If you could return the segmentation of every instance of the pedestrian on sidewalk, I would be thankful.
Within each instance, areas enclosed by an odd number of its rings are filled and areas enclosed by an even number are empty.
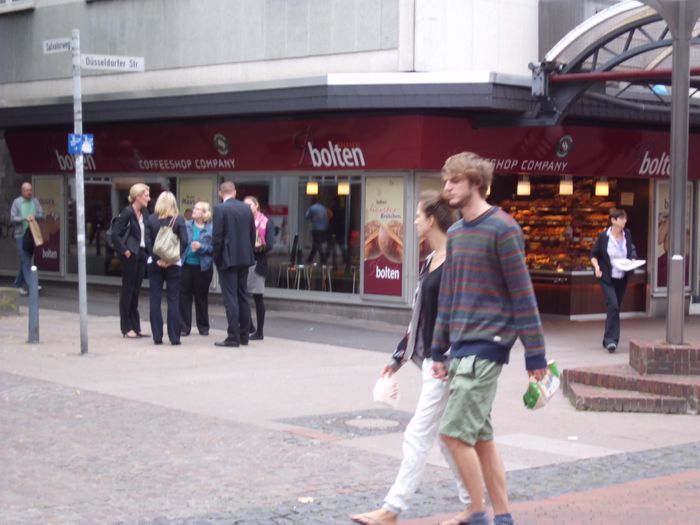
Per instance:
[[[508,362],[510,350],[519,336],[525,348],[525,362],[528,375],[540,380],[545,376],[546,364],[543,331],[532,284],[525,261],[523,233],[515,220],[500,208],[488,204],[485,197],[493,176],[493,164],[473,153],[464,152],[448,158],[442,169],[445,195],[451,207],[461,210],[462,218],[448,230],[446,256],[438,301],[438,311],[432,346],[433,372],[435,378],[449,381],[450,394],[440,426],[441,439],[446,443],[457,465],[471,501],[468,509],[447,523],[453,524],[486,525],[490,523],[485,512],[483,487],[486,483],[495,516],[494,525],[514,524],[509,508],[504,467],[495,443],[491,421],[491,411],[502,366]],[[449,376],[445,361],[448,348],[450,352]]]
[[[215,207],[213,229],[214,261],[218,269],[227,319],[227,336],[224,341],[216,342],[215,346],[234,347],[248,344],[251,313],[247,285],[249,267],[255,263],[254,252],[255,238],[256,234],[253,214],[249,206],[236,199],[236,188],[234,182],[226,181],[220,185],[219,195],[223,202]]]
[[[602,291],[606,305],[606,318],[605,329],[602,344],[610,353],[614,353],[619,345],[620,331],[620,312],[627,284],[632,271],[623,271],[614,265],[614,260],[637,259],[636,249],[633,243],[630,231],[626,229],[627,215],[625,210],[612,208],[609,213],[610,226],[604,231],[599,234],[591,251],[590,259],[594,268],[594,272]]]
[[[382,508],[367,513],[351,516],[354,521],[366,525],[388,525],[397,523],[399,514],[408,508],[408,503],[418,486],[425,468],[428,454],[436,440],[440,421],[449,395],[447,383],[432,376],[432,360],[429,356],[437,310],[438,296],[446,251],[447,231],[454,221],[455,215],[446,200],[436,191],[426,191],[420,194],[414,223],[420,239],[428,243],[432,251],[428,256],[419,274],[418,284],[414,296],[412,316],[408,331],[393,354],[391,362],[384,367],[380,375],[396,373],[402,365],[410,360],[422,370],[422,386],[415,412],[405,431],[403,445],[404,456],[396,480],[385,498]],[[465,506],[469,503],[468,495],[460,479],[459,473],[444,443],[440,442],[442,452],[455,476],[460,499]]]
[[[212,237],[211,210],[208,202],[200,201],[195,204],[192,210],[192,219],[185,222],[188,240],[182,267],[181,300],[180,308],[181,318],[181,335],[189,336],[192,324],[192,304],[194,299],[196,324],[200,335],[205,336],[209,334],[210,326],[208,312],[208,294],[213,275],[213,246]]]
[[[247,287],[254,301],[256,312],[256,320],[257,328],[251,324],[249,340],[260,340],[264,339],[265,308],[263,296],[265,289],[265,281],[269,272],[267,257],[274,244],[274,229],[268,218],[261,212],[259,202],[256,197],[248,196],[243,200],[253,211],[256,234],[254,250],[255,264],[249,268]]]
[[[14,236],[20,263],[17,276],[14,282],[14,286],[19,289],[19,295],[27,295],[33,256],[33,252],[26,249],[24,242],[25,235],[30,235],[29,228],[29,223],[44,218],[44,212],[39,200],[33,197],[33,188],[31,183],[26,182],[21,185],[21,195],[14,200],[11,206],[11,222],[14,227]]]
[[[146,225],[146,245],[149,257],[148,264],[150,307],[150,321],[153,339],[156,345],[162,344],[163,334],[163,319],[161,307],[163,284],[166,284],[167,304],[167,327],[168,337],[172,345],[179,345],[181,332],[180,297],[182,268],[181,261],[187,247],[187,230],[184,219],[179,214],[175,195],[168,191],[164,191],[159,196],[156,202],[154,213],[149,218]],[[160,258],[154,251],[154,244],[160,230],[166,227],[171,227],[174,234],[179,238],[180,258],[177,263],[170,263]]]
[[[143,279],[145,275],[147,258],[145,234],[145,224],[149,215],[147,207],[150,200],[150,188],[146,184],[138,183],[131,186],[128,199],[129,203],[119,214],[113,226],[114,233],[113,240],[115,251],[119,255],[122,281],[119,306],[120,320],[120,328],[124,337],[129,338],[145,337],[141,330],[138,302]]]

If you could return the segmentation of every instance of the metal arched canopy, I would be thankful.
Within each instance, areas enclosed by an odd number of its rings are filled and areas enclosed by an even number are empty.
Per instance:
[[[672,37],[668,25],[655,9],[638,0],[627,0],[619,3],[594,15],[572,30],[553,47],[539,64],[529,64],[533,74],[532,93],[537,102],[531,111],[516,119],[515,125],[545,125],[560,124],[570,112],[575,103],[581,99],[660,116],[668,113],[670,119],[671,92]],[[700,21],[696,21],[690,41],[690,116],[694,124],[700,121]]]

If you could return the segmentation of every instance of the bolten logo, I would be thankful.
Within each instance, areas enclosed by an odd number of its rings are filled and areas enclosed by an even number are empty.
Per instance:
[[[573,139],[570,135],[566,135],[561,137],[557,145],[556,153],[559,158],[563,158],[567,156],[570,152],[573,147],[573,143],[574,143]]]
[[[229,142],[227,138],[221,133],[216,133],[213,138],[213,143],[215,148],[219,154],[223,156],[228,155],[230,148]]]

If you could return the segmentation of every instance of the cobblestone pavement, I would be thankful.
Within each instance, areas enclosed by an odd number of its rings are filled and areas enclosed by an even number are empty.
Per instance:
[[[0,481],[0,522],[7,524],[67,523],[216,524],[298,524],[349,523],[347,514],[376,507],[396,474],[399,460],[284,431],[275,431],[114,397],[0,372],[0,462],[3,471]],[[700,442],[677,446],[609,456],[508,472],[513,507],[525,516],[531,507],[518,507],[518,502],[561,497],[574,492],[591,491],[632,482],[685,473],[700,469]],[[404,514],[405,519],[441,514],[460,508],[447,470],[429,466],[411,511]],[[574,503],[552,499],[548,515],[575,507]],[[689,478],[692,483],[698,484],[698,476]],[[616,489],[602,494],[621,494]]]

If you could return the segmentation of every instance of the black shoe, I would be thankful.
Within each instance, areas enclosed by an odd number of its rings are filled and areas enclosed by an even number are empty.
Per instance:
[[[607,349],[609,353],[613,353],[616,351],[617,347],[618,346],[614,343],[610,343],[606,345],[606,349]]]
[[[181,345],[181,342],[179,341],[172,341],[171,344],[172,345],[174,346]]]
[[[137,336],[140,338],[150,337],[150,334],[143,333],[141,332],[137,332]]]
[[[256,332],[257,331],[256,327],[251,324],[251,327],[249,329],[249,334],[252,334]]]
[[[154,344],[157,345],[162,345],[162,340],[154,340]]]
[[[181,330],[180,334],[181,336],[185,336],[185,337],[190,335],[190,332],[183,330]]]
[[[238,347],[240,346],[239,342],[229,339],[225,339],[224,341],[218,342],[214,342],[215,346],[222,347]]]
[[[245,339],[241,339],[240,344],[240,345],[245,346],[249,345],[248,344],[249,339],[247,338]]]
[[[208,336],[209,334],[209,330],[200,330],[199,333],[202,336]]]
[[[249,340],[263,340],[264,338],[263,334],[253,333],[249,338]]]

